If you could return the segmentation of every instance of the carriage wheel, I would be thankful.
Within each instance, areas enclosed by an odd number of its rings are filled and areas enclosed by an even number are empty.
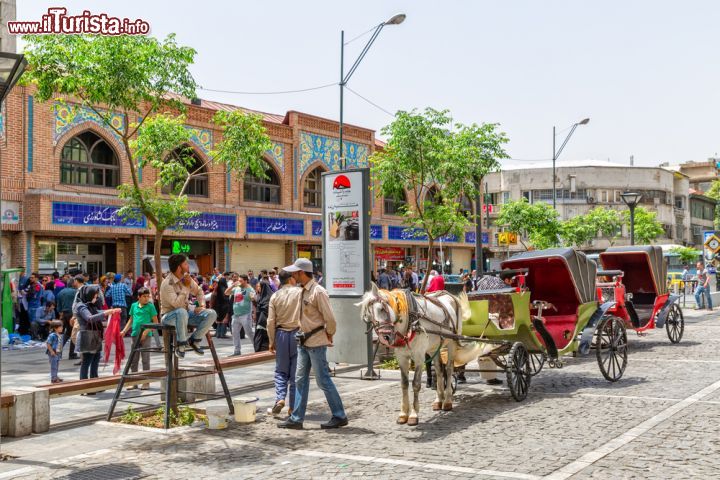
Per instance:
[[[665,325],[667,334],[672,344],[676,344],[681,341],[684,331],[684,319],[681,308],[677,304],[673,304],[669,310]]]
[[[601,372],[607,381],[614,382],[622,378],[627,362],[627,335],[625,326],[622,320],[617,317],[609,316],[603,319],[597,328],[596,333],[596,355],[598,364]]]
[[[506,373],[507,382],[514,399],[519,402],[526,399],[532,375],[531,370],[530,356],[524,344],[520,342],[515,342],[509,352],[506,360],[507,364]]]
[[[534,353],[530,354],[529,353],[530,371],[531,376],[534,376],[540,373],[541,369],[542,370],[547,357],[544,353]]]

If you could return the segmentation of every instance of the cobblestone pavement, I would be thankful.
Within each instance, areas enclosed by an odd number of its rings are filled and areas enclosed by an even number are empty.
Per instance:
[[[420,425],[414,428],[395,424],[400,392],[396,372],[384,372],[382,381],[360,382],[356,372],[338,375],[337,381],[351,421],[350,426],[336,431],[321,431],[318,424],[328,418],[327,405],[315,393],[304,431],[281,431],[275,427],[276,421],[263,415],[252,425],[233,425],[220,432],[191,427],[167,434],[101,422],[78,428],[3,443],[2,451],[19,457],[0,464],[0,478],[102,479],[139,478],[333,478],[363,476],[387,479],[404,478],[505,478],[528,479],[551,478],[718,478],[720,470],[720,361],[716,354],[720,345],[720,316],[716,313],[699,313],[686,309],[686,332],[681,344],[672,346],[662,330],[640,339],[632,332],[629,365],[622,380],[612,385],[603,379],[593,357],[569,358],[564,369],[546,370],[534,378],[526,402],[514,402],[505,387],[489,387],[472,375],[467,385],[460,385],[453,412],[431,412],[432,393],[423,389]]]

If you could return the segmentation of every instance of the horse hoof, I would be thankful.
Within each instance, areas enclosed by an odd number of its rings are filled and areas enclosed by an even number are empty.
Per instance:
[[[437,411],[441,410],[441,403],[439,402],[434,402],[432,405],[432,409],[433,411]]]
[[[404,415],[402,415],[398,417],[396,423],[399,424],[403,424],[408,423],[408,417]]]
[[[407,425],[410,426],[417,426],[418,424],[418,418],[416,417],[412,417],[407,420]]]
[[[445,411],[452,411],[453,407],[452,403],[446,403],[442,405],[442,410]]]

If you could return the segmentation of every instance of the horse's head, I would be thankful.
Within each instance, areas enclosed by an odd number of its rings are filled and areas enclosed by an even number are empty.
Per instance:
[[[388,345],[393,345],[398,334],[402,336],[406,334],[408,325],[407,316],[407,312],[401,313],[395,293],[388,292],[379,290],[373,282],[371,291],[365,293],[361,302],[356,305],[361,307],[361,317],[369,326],[375,330],[381,343]]]

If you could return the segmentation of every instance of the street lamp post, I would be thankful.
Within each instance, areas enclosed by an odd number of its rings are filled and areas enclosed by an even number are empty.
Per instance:
[[[339,132],[339,153],[341,161],[341,168],[345,170],[346,166],[343,145],[344,106],[344,88],[347,83],[374,42],[385,25],[399,25],[406,19],[406,14],[396,14],[388,20],[379,24],[376,28],[371,37],[349,70],[346,75],[344,71],[344,49],[345,45],[344,36],[344,31],[341,31],[341,43],[340,68],[341,72],[339,85],[340,89],[340,109]]]
[[[0,52],[0,107],[5,99],[24,71],[28,62],[24,59],[24,55],[6,52]],[[1,219],[0,222],[0,271],[1,267],[3,254],[2,249],[2,236]],[[2,159],[0,155],[0,176],[2,176]],[[7,119],[5,119],[6,138],[8,138],[7,127]],[[2,187],[0,182],[0,205],[1,203],[1,195]],[[0,215],[4,212],[0,211]]]
[[[576,129],[578,125],[587,125],[591,119],[586,118],[578,122],[573,124],[570,131],[567,136],[558,150],[556,150],[556,138],[557,136],[555,127],[553,127],[553,159],[552,164],[553,186],[553,209],[557,208],[556,207],[556,161],[559,156],[563,150]]]
[[[642,194],[633,192],[625,192],[621,194],[622,201],[629,207],[630,211],[630,237],[631,245],[635,245],[634,238],[634,212],[636,207],[639,203],[642,197]]]

